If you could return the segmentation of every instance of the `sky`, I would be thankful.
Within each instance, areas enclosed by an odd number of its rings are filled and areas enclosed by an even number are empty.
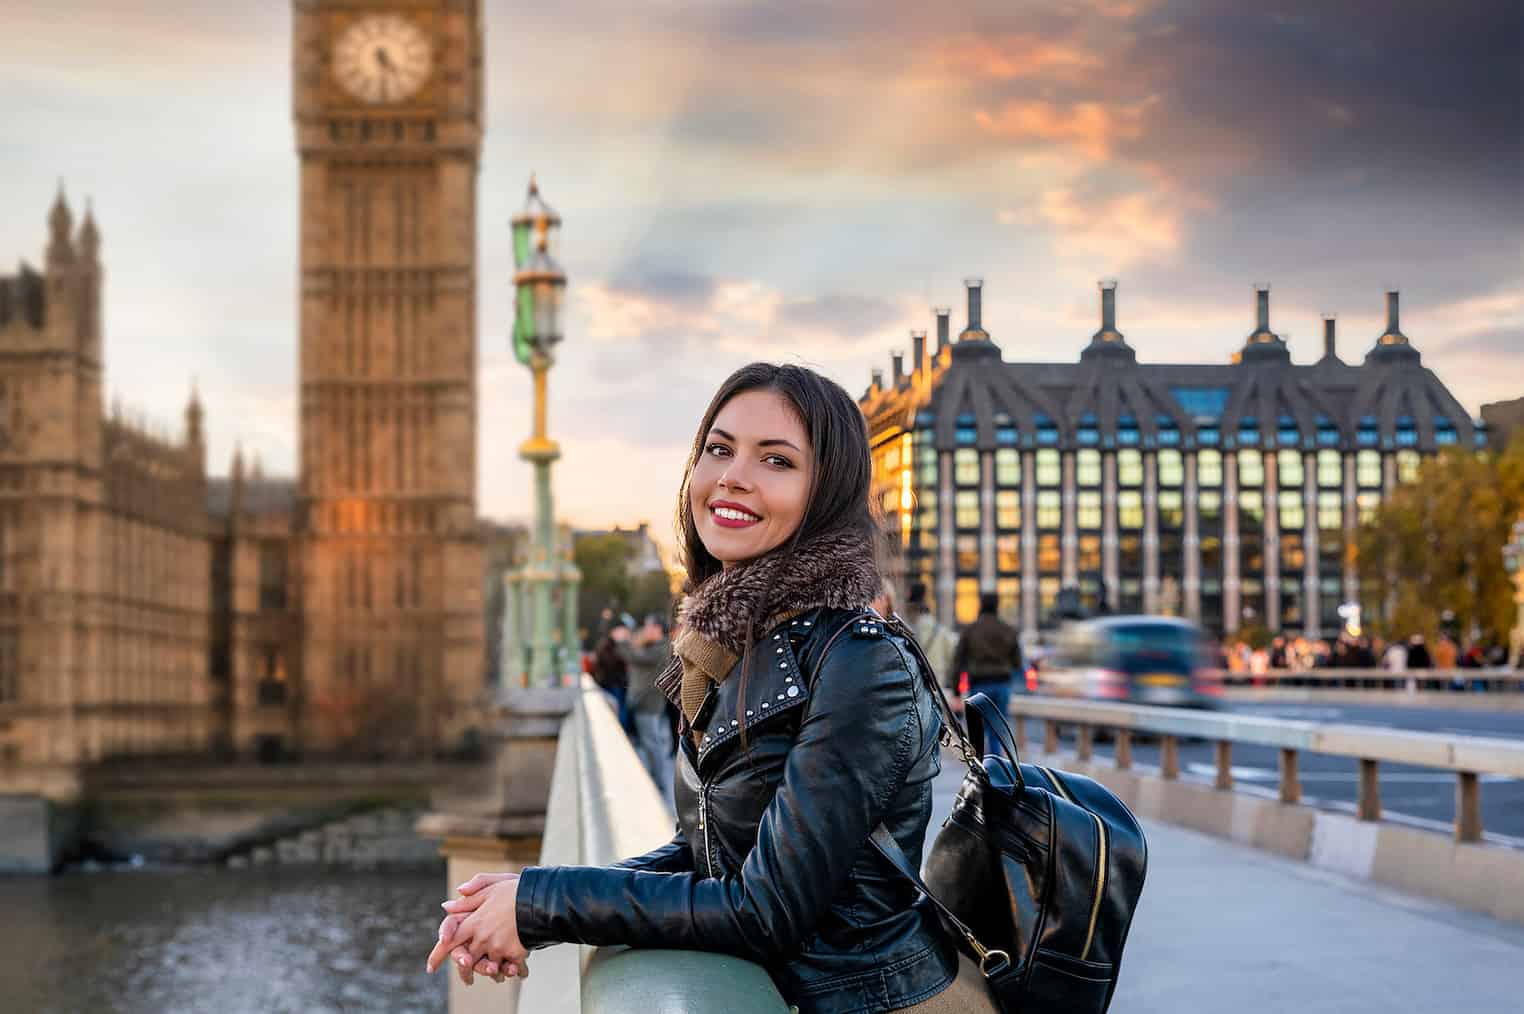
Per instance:
[[[570,281],[566,337],[550,379],[550,431],[564,448],[555,479],[558,515],[582,528],[647,521],[665,544],[692,430],[723,376],[753,359],[811,364],[858,395],[914,328],[934,330],[931,306],[951,305],[954,333],[965,324],[964,277],[984,278],[984,324],[1009,361],[1073,361],[1098,325],[1097,279],[1118,278],[1118,325],[1144,362],[1225,362],[1253,328],[1252,284],[1271,284],[1272,324],[1302,363],[1321,355],[1321,313],[1338,313],[1341,356],[1358,361],[1383,328],[1385,289],[1402,290],[1402,329],[1466,407],[1524,395],[1524,24],[1511,0],[1284,2],[1108,0],[851,0],[763,4],[725,0],[601,0],[556,4],[486,0],[486,132],[479,175],[479,511],[490,518],[525,519],[531,510],[531,469],[513,451],[530,426],[530,377],[511,357],[512,259],[508,227],[532,171],[563,218],[562,260]],[[0,274],[43,259],[47,211],[61,180],[75,209],[90,201],[103,236],[107,392],[157,426],[177,433],[193,382],[206,404],[211,471],[223,475],[238,442],[272,474],[294,474],[296,463],[298,169],[290,113],[290,3],[223,0],[0,0]]]

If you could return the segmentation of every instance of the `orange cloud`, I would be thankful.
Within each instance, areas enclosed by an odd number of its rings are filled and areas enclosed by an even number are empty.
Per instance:
[[[959,74],[972,73],[982,77],[1009,80],[1047,74],[1060,77],[1072,77],[1077,72],[1098,66],[1102,62],[1096,55],[1067,42],[1047,39],[1028,34],[1018,34],[995,38],[966,35],[947,40],[939,49],[936,60],[946,69]]]
[[[1182,229],[1179,210],[1160,194],[1142,192],[1087,202],[1067,187],[1044,192],[1036,209],[1037,217],[1055,230],[1054,245],[1063,257],[1087,259],[1108,270],[1116,270],[1144,258],[1170,255],[1179,248]]]
[[[1066,106],[1039,100],[1012,100],[994,114],[982,109],[975,113],[975,123],[991,136],[1018,141],[1046,141],[1071,145],[1092,160],[1103,161],[1109,157],[1114,141],[1121,139],[1135,139],[1141,136],[1143,115],[1153,99],[1127,106],[1116,106],[1090,101],[1074,103]]]

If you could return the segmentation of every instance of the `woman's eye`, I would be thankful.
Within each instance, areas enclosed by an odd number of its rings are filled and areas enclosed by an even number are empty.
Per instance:
[[[783,468],[792,467],[792,463],[787,459],[779,455],[769,455],[765,460],[773,464],[777,467]]]
[[[714,454],[718,452],[722,452],[729,453],[729,448],[722,444],[716,443],[711,443],[706,448],[706,453]]]

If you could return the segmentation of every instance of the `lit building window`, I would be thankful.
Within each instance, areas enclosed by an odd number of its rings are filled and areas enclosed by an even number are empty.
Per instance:
[[[1010,535],[997,536],[996,545],[996,554],[997,570],[1001,573],[1014,573],[1019,572],[1021,564],[1020,557],[1020,540],[1018,536]]]
[[[1221,515],[1222,497],[1221,493],[1216,491],[1202,491],[1198,497],[1198,508],[1200,517],[1204,521],[1214,521],[1220,519]]]
[[[980,479],[979,451],[969,448],[960,448],[954,452],[954,483],[961,486],[978,486]]]
[[[1184,521],[1183,494],[1178,490],[1161,490],[1158,496],[1159,510],[1159,523],[1162,528],[1177,529],[1183,527]]]
[[[1038,527],[1042,529],[1057,529],[1061,527],[1062,521],[1062,505],[1061,492],[1054,490],[1040,490],[1037,495],[1036,519]]]
[[[1295,451],[1283,451],[1277,455],[1277,464],[1279,484],[1282,489],[1295,488],[1301,487],[1305,480],[1305,472],[1302,454]]]
[[[1016,490],[997,490],[996,495],[996,523],[998,528],[1005,529],[1020,529],[1022,516],[1021,510],[1020,493]]]
[[[998,611],[1001,617],[1014,624],[1019,624],[1020,602],[1020,581],[1016,578],[1002,578],[997,580]]]
[[[957,623],[964,625],[974,622],[978,615],[979,595],[977,578],[959,578],[955,585],[955,608]]]
[[[919,473],[918,480],[921,485],[934,488],[938,482],[938,452],[932,443],[932,436],[929,430],[922,433],[916,449],[916,460]]]
[[[1241,450],[1237,457],[1239,473],[1239,482],[1241,486],[1262,486],[1265,480],[1262,454],[1256,450]]]
[[[1405,483],[1416,481],[1418,477],[1421,463],[1420,454],[1414,450],[1402,450],[1397,452],[1396,458],[1397,476],[1399,481]]]
[[[1077,498],[1077,524],[1080,529],[1100,529],[1102,522],[1101,495],[1100,491],[1080,491]]]
[[[1123,490],[1118,493],[1118,504],[1119,526],[1124,529],[1135,529],[1142,528],[1144,523],[1144,514],[1141,491],[1133,490]]]
[[[1320,487],[1336,488],[1342,485],[1342,457],[1339,451],[1333,450],[1319,450],[1317,457],[1317,482]]]
[[[954,497],[955,526],[960,529],[978,529],[980,522],[979,492],[975,490],[957,490]]]
[[[1061,566],[1061,549],[1058,535],[1045,535],[1038,538],[1038,557],[1039,571],[1047,573],[1057,572]]]
[[[1323,491],[1318,494],[1317,504],[1319,529],[1324,532],[1335,532],[1341,530],[1343,525],[1341,497],[1337,491]]]
[[[1305,516],[1304,503],[1300,491],[1295,489],[1280,491],[1278,495],[1280,528],[1284,532],[1299,531],[1305,526]]]
[[[1240,515],[1247,519],[1252,519],[1255,524],[1262,524],[1264,517],[1264,495],[1262,491],[1257,489],[1241,491],[1239,498]]]
[[[1019,486],[1022,478],[1021,465],[1018,451],[1007,448],[1002,448],[994,451],[995,469],[995,478],[997,486]]]
[[[1082,487],[1093,487],[1101,485],[1102,477],[1101,456],[1099,451],[1091,450],[1080,450],[1076,456],[1076,483]]]
[[[1117,452],[1118,484],[1123,487],[1134,487],[1141,486],[1143,482],[1143,465],[1141,451],[1124,449]]]
[[[1356,453],[1356,477],[1357,485],[1364,488],[1379,488],[1382,483],[1382,465],[1380,452],[1371,450],[1362,450]]]
[[[1198,471],[1198,484],[1203,487],[1216,487],[1221,485],[1223,480],[1222,459],[1220,451],[1207,449],[1199,452],[1197,461]]]
[[[1036,480],[1039,486],[1059,486],[1061,482],[1061,459],[1058,450],[1038,450],[1036,454]]]
[[[1380,504],[1380,494],[1376,492],[1362,492],[1357,494],[1356,501],[1357,516],[1361,524],[1369,523],[1373,519]]]
[[[1184,477],[1183,454],[1177,450],[1160,450],[1157,457],[1158,475],[1159,486],[1169,488],[1177,488],[1183,485]]]
[[[955,548],[956,568],[960,573],[977,574],[979,567],[979,549],[978,536],[971,534],[961,534],[956,537]]]

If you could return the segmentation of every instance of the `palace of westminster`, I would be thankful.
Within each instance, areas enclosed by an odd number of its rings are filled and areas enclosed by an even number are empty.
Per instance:
[[[317,755],[380,744],[418,757],[458,745],[485,683],[485,555],[477,515],[476,188],[484,120],[481,0],[293,0],[293,112],[300,179],[298,476],[267,478],[235,456],[228,478],[208,476],[204,411],[193,393],[179,440],[153,434],[103,406],[103,234],[90,212],[78,224],[61,193],[48,218],[43,267],[0,278],[0,776],[63,770],[124,755]],[[1357,522],[1427,454],[1447,445],[1484,446],[1487,436],[1427,368],[1398,325],[1396,293],[1388,294],[1388,326],[1358,366],[1337,357],[1330,320],[1322,359],[1293,366],[1285,341],[1270,330],[1268,290],[1259,291],[1255,327],[1231,365],[1141,365],[1115,325],[1114,287],[1102,286],[1102,324],[1075,364],[1008,364],[980,321],[980,285],[969,285],[967,327],[952,341],[947,310],[938,312],[935,349],[917,331],[910,365],[896,355],[890,381],[878,375],[860,402],[873,432],[876,491],[904,550],[905,579],[924,582],[944,620],[971,620],[980,591],[997,591],[1003,611],[1030,632],[1046,622],[1063,587],[1076,587],[1091,607],[1180,613],[1219,633],[1249,622],[1316,633],[1337,628],[1339,604],[1369,596],[1350,549]]]

